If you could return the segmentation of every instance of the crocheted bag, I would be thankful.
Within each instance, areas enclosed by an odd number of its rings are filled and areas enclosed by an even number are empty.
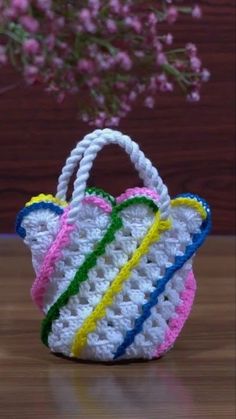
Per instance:
[[[127,136],[109,129],[95,131],[84,138],[71,153],[60,176],[56,196],[42,194],[31,199],[17,217],[17,231],[31,250],[36,277],[31,292],[34,302],[44,314],[41,333],[42,341],[54,352],[82,359],[105,361],[138,358],[156,358],[162,355],[172,347],[188,316],[193,302],[196,286],[192,268],[193,256],[208,234],[211,224],[209,207],[203,199],[191,194],[180,195],[170,201],[167,189],[157,171],[136,144]],[[144,183],[144,187],[128,189],[116,199],[99,188],[85,188],[90,170],[98,152],[108,143],[118,144],[127,152]],[[65,200],[69,181],[80,160],[80,165],[74,185],[74,191],[70,203]]]

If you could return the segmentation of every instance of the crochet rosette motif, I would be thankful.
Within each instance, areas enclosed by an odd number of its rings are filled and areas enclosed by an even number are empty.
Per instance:
[[[105,361],[139,358],[149,359],[161,356],[172,347],[190,312],[194,298],[196,286],[192,265],[194,255],[205,239],[211,227],[211,218],[208,204],[203,199],[191,194],[180,195],[170,201],[168,217],[162,217],[161,193],[150,187],[129,189],[116,199],[101,189],[91,188],[86,189],[74,222],[70,222],[70,217],[72,205],[61,198],[43,194],[31,199],[17,217],[16,230],[30,248],[36,277],[31,290],[32,299],[45,316],[42,322],[41,333],[42,341],[54,352],[82,359]]]

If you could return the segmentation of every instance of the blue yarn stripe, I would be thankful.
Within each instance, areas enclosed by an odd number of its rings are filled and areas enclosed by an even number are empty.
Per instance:
[[[186,251],[184,255],[176,257],[173,265],[166,269],[165,275],[160,279],[156,282],[156,286],[155,290],[151,293],[149,301],[142,306],[142,315],[135,320],[135,324],[133,329],[127,332],[123,342],[118,348],[113,358],[114,360],[120,357],[125,354],[126,349],[133,343],[136,336],[138,334],[142,331],[143,324],[148,318],[151,314],[152,307],[158,304],[158,298],[161,293],[164,292],[166,285],[175,273],[178,270],[184,265],[189,258],[191,258],[196,251],[201,245],[204,241],[206,237],[209,233],[211,229],[211,221],[210,210],[208,204],[203,200],[196,196],[188,194],[185,194],[180,197],[186,196],[184,197],[194,198],[202,203],[207,212],[207,218],[203,223],[201,227],[201,233],[197,233],[193,236],[192,240],[192,244],[186,247]]]
[[[63,209],[55,204],[48,202],[38,202],[40,203],[35,203],[22,209],[17,216],[16,221],[16,232],[20,237],[24,239],[26,235],[26,231],[25,230],[21,225],[22,222],[25,216],[36,210],[47,209],[49,209],[56,214],[60,215],[63,213]]]

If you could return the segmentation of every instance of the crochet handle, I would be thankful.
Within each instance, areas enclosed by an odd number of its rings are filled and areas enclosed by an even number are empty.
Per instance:
[[[83,156],[84,152],[97,137],[101,134],[102,130],[95,130],[95,131],[85,136],[76,146],[71,152],[69,157],[67,159],[65,164],[59,177],[58,182],[56,197],[61,200],[66,200],[67,198],[68,185],[75,169]]]
[[[68,214],[68,223],[73,224],[76,220],[80,210],[80,204],[84,197],[88,179],[91,168],[92,168],[93,162],[100,150],[107,144],[118,144],[129,154],[132,161],[141,178],[143,179],[145,186],[149,187],[157,191],[160,197],[159,204],[160,218],[163,220],[167,219],[169,215],[170,205],[170,199],[167,188],[160,177],[156,168],[152,166],[150,160],[146,158],[144,154],[139,148],[138,144],[131,140],[128,136],[124,135],[118,131],[114,131],[110,129],[96,130],[94,133],[93,139],[90,145],[86,150],[80,164],[74,184],[74,190]]]

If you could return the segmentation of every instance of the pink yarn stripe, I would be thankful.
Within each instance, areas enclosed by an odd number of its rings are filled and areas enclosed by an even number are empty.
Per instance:
[[[159,195],[153,190],[143,187],[144,188],[136,187],[134,188],[130,188],[128,189],[122,194],[116,198],[116,201],[118,204],[126,200],[127,199],[138,195],[143,196],[147,196],[157,201],[159,200]]]
[[[108,213],[112,211],[112,206],[104,199],[100,197],[93,195],[89,196],[86,196],[83,200],[83,202],[87,203],[91,203],[98,206],[99,207],[105,211],[103,212],[107,212]]]
[[[67,224],[67,215],[69,208],[68,206],[64,212],[61,218],[61,223],[60,230],[55,240],[51,246],[43,262],[41,269],[34,282],[31,289],[31,296],[34,302],[39,308],[41,311],[43,308],[43,300],[45,291],[48,284],[55,268],[55,264],[60,258],[62,254],[62,251],[69,242],[70,238],[70,232],[74,229],[75,225],[71,225]],[[95,204],[106,212],[111,212],[113,207],[102,198],[95,196],[89,196],[84,198],[83,202]]]
[[[43,300],[45,291],[48,283],[53,272],[55,268],[55,263],[60,259],[62,252],[63,248],[69,243],[70,236],[70,232],[74,229],[75,225],[67,224],[67,218],[68,208],[67,208],[61,218],[61,224],[59,232],[55,240],[51,246],[44,260],[41,268],[32,286],[31,291],[31,296],[35,304],[42,310],[43,308]]]
[[[165,353],[172,346],[182,329],[190,313],[194,298],[196,289],[196,283],[192,270],[188,276],[185,283],[185,290],[181,294],[182,303],[176,308],[176,312],[177,317],[170,320],[168,331],[166,333],[164,342],[158,346],[154,354],[154,357],[159,357]]]

